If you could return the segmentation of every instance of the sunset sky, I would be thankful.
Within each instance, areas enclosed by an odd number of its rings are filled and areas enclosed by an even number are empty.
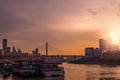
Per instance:
[[[39,48],[41,53],[43,52],[44,53],[42,46],[44,46],[46,41],[49,43],[50,47],[49,49],[50,53],[55,55],[58,54],[73,54],[77,55],[84,54],[84,48],[87,47],[98,47],[98,39],[101,38],[105,38],[109,37],[110,33],[114,33],[115,32],[119,37],[120,31],[120,0],[0,0],[0,37],[1,49],[2,47],[2,39],[6,37],[9,41],[9,46],[16,46],[16,48],[20,48],[24,51],[28,51],[31,54],[32,50],[38,47]]]

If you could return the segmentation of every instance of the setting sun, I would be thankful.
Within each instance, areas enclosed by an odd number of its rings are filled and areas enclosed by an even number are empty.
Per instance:
[[[118,44],[120,39],[119,35],[117,35],[119,34],[114,32],[112,33],[111,33],[109,37],[110,37],[113,44]]]

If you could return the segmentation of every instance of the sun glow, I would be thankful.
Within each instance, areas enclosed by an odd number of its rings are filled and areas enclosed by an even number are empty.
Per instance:
[[[119,44],[120,38],[119,34],[117,33],[111,33],[109,37],[110,37],[113,44]]]

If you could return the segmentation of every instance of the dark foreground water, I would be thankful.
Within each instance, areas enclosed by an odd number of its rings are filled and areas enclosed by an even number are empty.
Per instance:
[[[69,64],[65,63],[63,64],[65,71],[65,75],[64,77],[60,76],[58,77],[54,77],[38,78],[19,78],[15,76],[11,75],[11,76],[7,78],[3,78],[1,74],[0,76],[0,80],[120,80],[120,65],[94,65],[78,64]]]

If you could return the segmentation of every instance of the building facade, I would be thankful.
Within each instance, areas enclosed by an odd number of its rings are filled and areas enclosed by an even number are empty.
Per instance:
[[[95,57],[95,51],[93,47],[89,47],[91,48],[85,48],[85,57],[88,57],[86,58],[90,57],[91,59],[91,57]]]

